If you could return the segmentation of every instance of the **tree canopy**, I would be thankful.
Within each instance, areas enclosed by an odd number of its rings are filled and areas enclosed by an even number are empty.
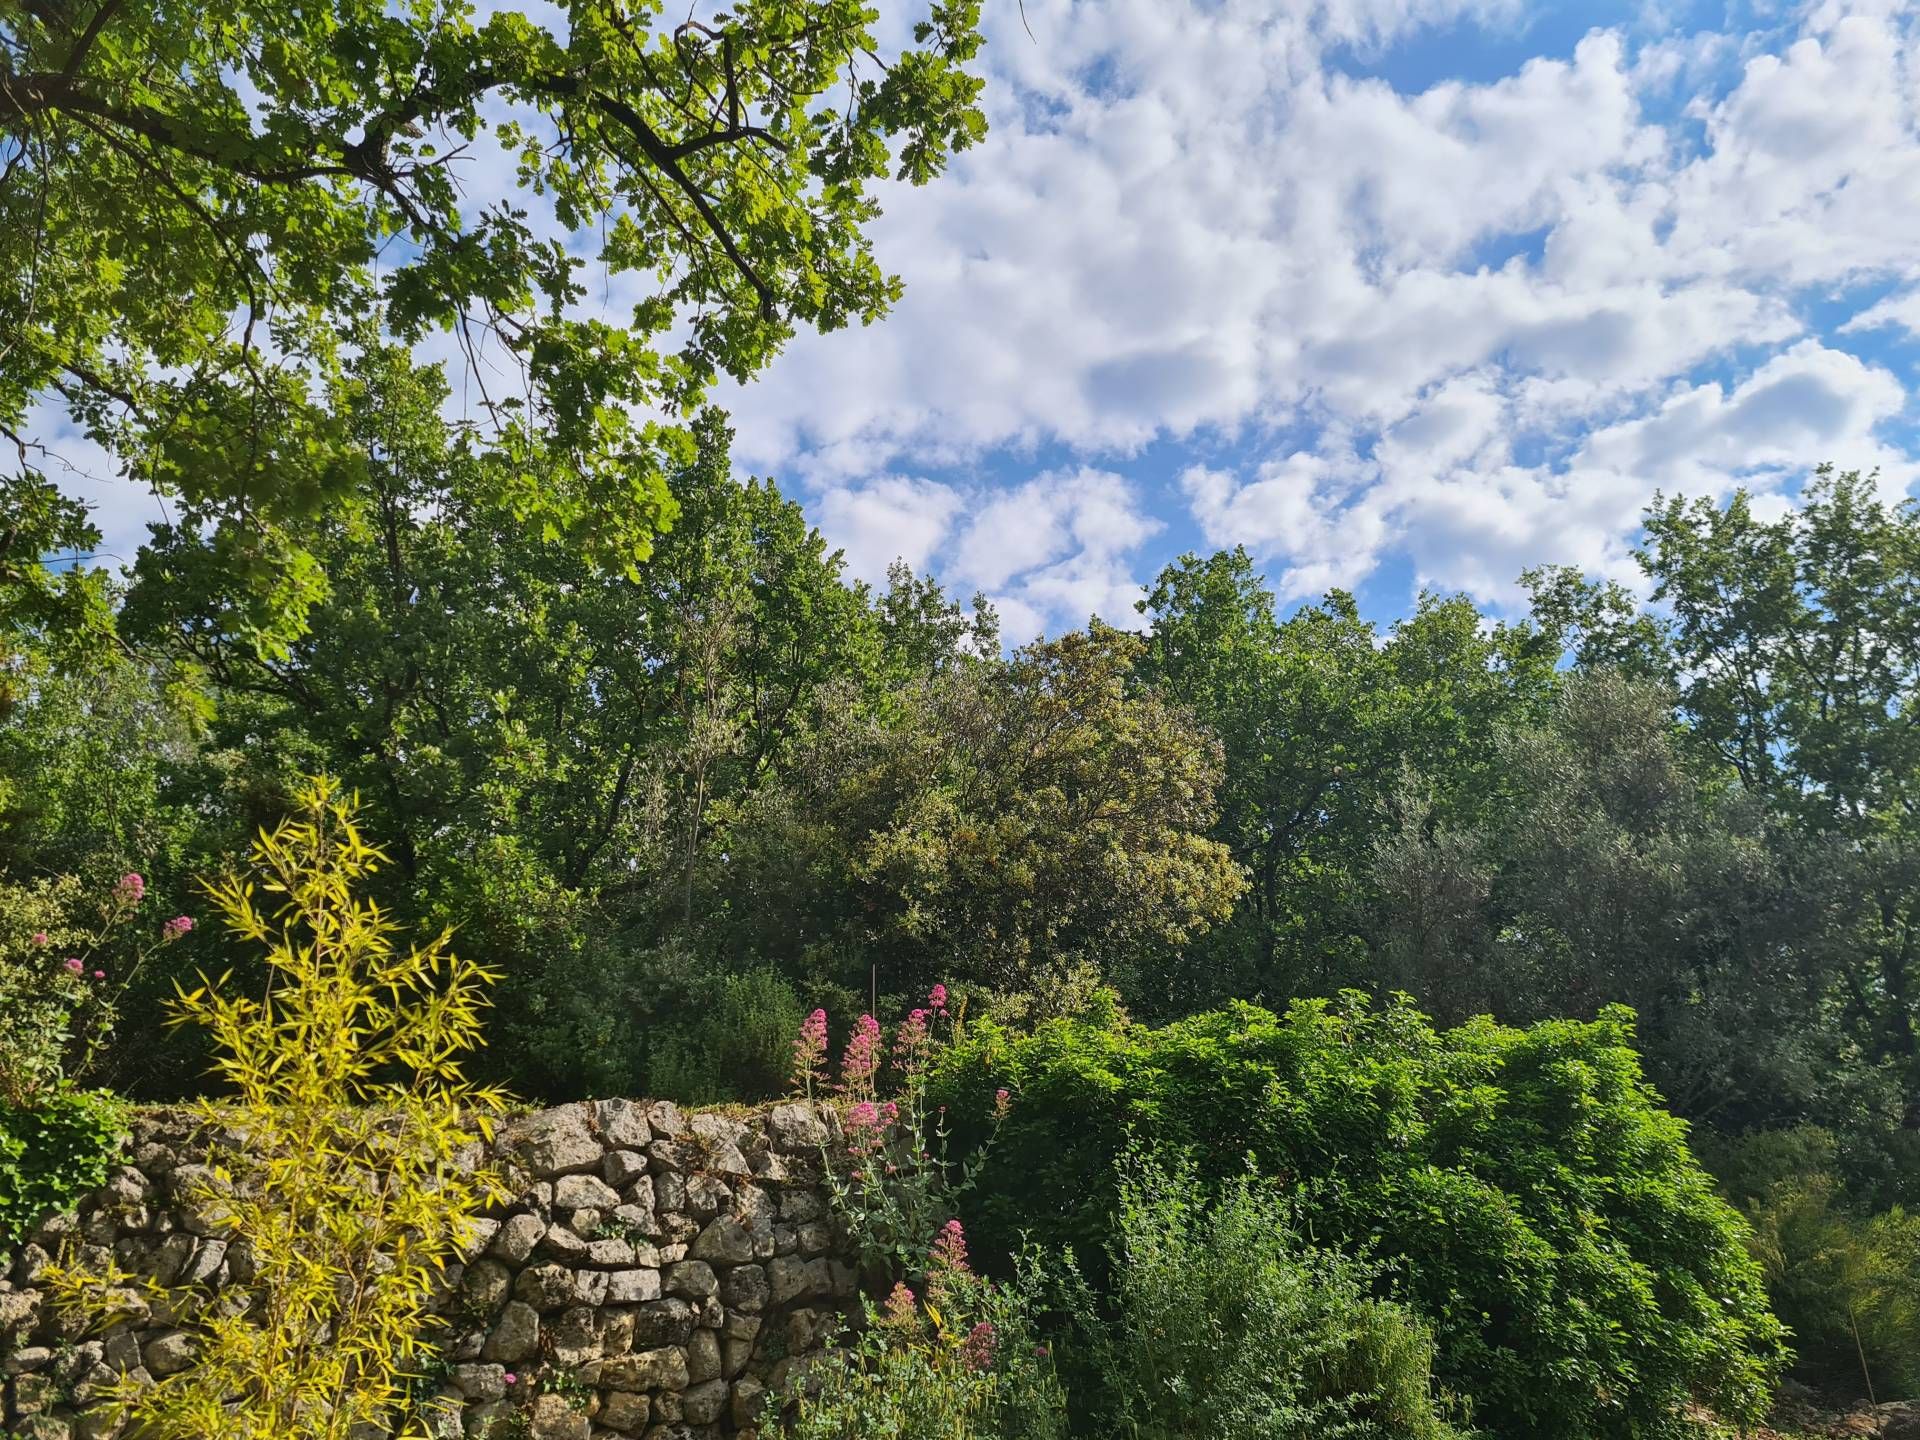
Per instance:
[[[371,343],[369,315],[402,344],[451,337],[476,438],[497,461],[484,473],[516,520],[617,572],[632,568],[676,511],[666,477],[692,456],[685,418],[719,375],[751,377],[801,328],[873,321],[899,293],[866,238],[884,176],[922,183],[980,135],[977,0],[934,0],[899,53],[882,57],[875,12],[856,0],[744,0],[724,13],[669,15],[661,0],[565,0],[555,24],[510,7],[481,16],[467,0],[187,3],[182,0],[0,0],[0,434],[17,452],[16,486],[46,488],[33,450],[36,407],[64,416],[207,533],[225,573],[239,581],[245,635],[271,652],[297,633],[326,580],[310,544],[317,521],[367,504],[372,486],[350,410],[352,357]]]

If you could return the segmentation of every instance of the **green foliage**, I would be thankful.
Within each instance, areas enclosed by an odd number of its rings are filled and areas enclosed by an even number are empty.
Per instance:
[[[37,1095],[30,1106],[22,1107],[0,1101],[0,1247],[18,1245],[44,1214],[69,1209],[76,1199],[103,1184],[126,1135],[126,1105],[109,1092],[81,1090],[63,1085]]]
[[[1140,641],[1099,625],[1022,648],[1006,661],[986,657],[927,676],[897,696],[898,715],[848,707],[824,717],[785,786],[744,806],[729,849],[752,886],[736,899],[743,917],[764,932],[779,932],[769,913],[805,915],[817,949],[872,958],[884,990],[911,994],[942,978],[1028,990],[1088,963],[1125,974],[1147,956],[1169,954],[1227,917],[1245,882],[1224,845],[1205,837],[1221,772],[1219,749],[1181,709],[1131,687]],[[838,911],[820,914],[822,892]]]
[[[335,1440],[392,1417],[405,1401],[414,1362],[430,1354],[431,1298],[446,1263],[470,1243],[479,1206],[503,1197],[498,1180],[471,1157],[504,1101],[497,1092],[464,1084],[461,1058],[476,1046],[489,972],[450,953],[446,936],[399,950],[393,921],[357,891],[386,858],[359,834],[354,803],[323,778],[302,787],[295,816],[256,838],[250,874],[227,876],[206,886],[233,936],[266,948],[270,980],[262,995],[234,996],[217,980],[180,995],[175,1019],[208,1027],[221,1047],[216,1069],[235,1099],[197,1105],[204,1133],[246,1137],[211,1146],[206,1177],[186,1196],[229,1240],[245,1242],[253,1256],[248,1305],[165,1286],[74,1255],[48,1269],[44,1280],[62,1309],[104,1326],[121,1316],[131,1286],[188,1331],[199,1347],[194,1365],[159,1380],[128,1374],[105,1397],[158,1440],[274,1440],[292,1434]],[[260,892],[275,897],[266,911],[255,903]]]
[[[1529,627],[1489,623],[1466,598],[1423,595],[1415,612],[1382,635],[1339,590],[1283,619],[1243,549],[1208,557],[1185,555],[1162,572],[1140,607],[1151,624],[1141,677],[1190,710],[1225,747],[1218,820],[1211,832],[1248,872],[1249,888],[1233,917],[1181,961],[1140,977],[1128,996],[1145,1014],[1186,1014],[1235,996],[1283,999],[1377,981],[1368,941],[1379,892],[1371,872],[1373,843],[1390,827],[1385,806],[1406,766],[1433,777],[1435,817],[1458,826],[1484,814],[1499,792],[1498,733],[1539,714],[1554,687],[1557,645]]]
[[[191,926],[190,918],[141,926],[148,936],[144,944],[132,938],[134,916],[145,900],[145,881],[138,873],[128,872],[97,898],[72,875],[22,884],[0,879],[0,1104],[30,1109],[37,1097],[89,1073],[115,1031],[121,994],[152,952],[179,939]]]
[[[1920,511],[1914,501],[1887,504],[1875,478],[1821,466],[1807,482],[1796,508],[1762,521],[1744,491],[1722,504],[1676,497],[1657,501],[1648,514],[1641,561],[1660,611],[1635,617],[1622,595],[1558,570],[1531,575],[1543,620],[1567,627],[1585,664],[1615,663],[1656,675],[1675,688],[1688,742],[1716,772],[1735,781],[1785,827],[1791,843],[1780,848],[1793,886],[1814,905],[1811,921],[1796,937],[1793,965],[1819,987],[1819,1007],[1801,1017],[1837,1031],[1851,1053],[1826,1113],[1873,1106],[1881,1117],[1848,1116],[1865,1128],[1920,1130],[1920,952],[1913,943],[1920,916],[1920,734],[1911,723],[1920,690]],[[1889,1105],[1861,1094],[1881,1074],[1897,1092]]]
[[[964,1120],[997,1085],[1013,1091],[1013,1111],[980,1177],[979,1223],[1006,1247],[1021,1233],[1097,1258],[1120,1201],[1107,1175],[1133,1139],[1192,1152],[1203,1176],[1238,1175],[1251,1154],[1260,1172],[1284,1182],[1314,1243],[1404,1261],[1407,1303],[1434,1329],[1440,1382],[1474,1401],[1476,1419],[1500,1436],[1577,1440],[1680,1433],[1679,1405],[1697,1395],[1734,1419],[1759,1416],[1781,1349],[1740,1220],[1689,1154],[1685,1125],[1667,1113],[1642,1078],[1628,1015],[1612,1009],[1592,1023],[1550,1022],[1519,1030],[1480,1020],[1440,1033],[1403,1002],[1375,1010],[1352,998],[1296,1003],[1283,1018],[1245,1004],[1158,1029],[1052,1022],[1023,1037],[978,1024],[943,1065],[936,1092]]]
[[[1243,1177],[1230,1181],[1209,1201],[1191,1171],[1149,1164],[1128,1170],[1120,1185],[1117,1231],[1111,1242],[1113,1292],[1108,1317],[1084,1285],[1074,1286],[1079,1339],[1071,1366],[1085,1433],[1151,1440],[1444,1440],[1459,1434],[1445,1418],[1432,1384],[1433,1342],[1428,1330],[1397,1304],[1371,1295],[1379,1272],[1304,1243],[1292,1224],[1292,1208],[1271,1186]]]
[[[1726,1192],[1745,1209],[1753,1227],[1752,1248],[1762,1267],[1773,1308],[1792,1333],[1796,1374],[1824,1390],[1885,1400],[1920,1396],[1920,1218],[1899,1207],[1870,1215],[1849,1204],[1837,1170],[1834,1137],[1810,1126],[1783,1131],[1760,1132],[1728,1142],[1708,1153]]]
[[[1444,1019],[1491,1012],[1509,1020],[1591,1015],[1610,1001],[1632,1005],[1650,1073],[1674,1108],[1735,1123],[1796,1112],[1813,1101],[1833,1049],[1803,1018],[1821,1005],[1820,986],[1801,960],[1815,905],[1794,886],[1780,853],[1778,829],[1751,796],[1696,773],[1674,721],[1670,691],[1607,669],[1566,676],[1542,723],[1496,737],[1504,795],[1480,824],[1464,828],[1438,818],[1425,779],[1410,776],[1395,800],[1396,830],[1375,843],[1375,873],[1384,898],[1375,924],[1383,981],[1425,998]]]
[[[8,721],[24,687],[19,636],[40,636],[58,660],[81,669],[106,654],[114,625],[109,585],[105,571],[85,564],[102,538],[81,503],[66,496],[36,471],[0,475],[0,570],[0,724]],[[0,439],[14,434],[0,412]]]
[[[934,1260],[922,1295],[898,1284],[883,1308],[868,1307],[867,1324],[839,1349],[808,1365],[791,1401],[793,1409],[779,1432],[796,1440],[1062,1440],[1066,1433],[1066,1399],[1055,1376],[1049,1348],[1037,1342],[1033,1276],[1024,1274],[1011,1284],[994,1284],[970,1272],[961,1253],[958,1262]],[[769,1413],[776,1412],[781,1397],[770,1398]]]
[[[628,573],[675,512],[664,478],[691,448],[670,417],[688,412],[722,373],[740,381],[765,367],[801,325],[827,330],[881,316],[901,291],[869,251],[875,184],[891,172],[917,185],[982,136],[976,0],[939,0],[899,32],[911,41],[883,57],[876,12],[856,0],[752,0],[686,24],[657,1],[566,0],[553,20],[509,7],[478,17],[467,0],[336,0],[319,9],[293,0],[240,0],[216,10],[175,0],[54,5],[0,3],[0,50],[10,80],[0,98],[0,333],[0,436],[15,436],[36,401],[63,403],[77,424],[194,521],[212,524],[211,549],[236,590],[235,626],[266,651],[293,640],[328,580],[306,540],[309,525],[364,509],[368,460],[354,440],[347,371],[375,311],[405,344],[453,329],[468,353],[493,493],[534,535],[560,536],[614,574]],[[624,324],[584,314],[587,266],[640,288]],[[480,209],[461,194],[456,167],[475,152],[513,181],[509,199]],[[32,577],[41,547],[0,560],[7,592],[59,595],[64,582]],[[503,360],[520,373],[497,394],[485,376]]]
[[[785,1089],[791,1059],[792,1037],[802,1022],[802,1008],[792,986],[775,972],[764,968],[741,974],[719,976],[708,994],[687,996],[691,1017],[649,1038],[646,1063],[648,1082],[643,1093],[700,1105],[738,1099],[760,1100],[775,1097]]]

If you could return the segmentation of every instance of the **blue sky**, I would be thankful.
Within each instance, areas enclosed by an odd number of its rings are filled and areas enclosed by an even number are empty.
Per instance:
[[[1144,582],[1179,551],[1245,543],[1289,603],[1347,586],[1382,621],[1406,612],[1422,585],[1510,608],[1522,567],[1559,561],[1632,582],[1636,518],[1656,491],[1722,496],[1742,484],[1784,507],[1814,462],[1880,471],[1890,497],[1920,481],[1920,21],[1908,4],[1525,4],[1510,0],[1024,0],[987,0],[989,137],[932,187],[890,191],[875,248],[908,289],[892,317],[872,328],[802,338],[752,385],[727,392],[741,468],[777,477],[868,578],[897,556],[997,601],[1012,639],[1102,616],[1125,623]],[[154,502],[75,472],[124,554]]]
[[[1383,621],[1405,612],[1422,585],[1512,607],[1520,569],[1551,560],[1632,581],[1636,518],[1655,491],[1723,495],[1739,484],[1787,503],[1814,462],[1881,470],[1889,495],[1920,479],[1912,392],[1920,367],[1920,76],[1914,16],[1903,6],[1666,4],[1526,5],[1450,0],[1331,0],[1303,5],[1029,0],[1030,41],[1012,9],[989,6],[992,136],[937,187],[893,197],[876,239],[909,291],[891,320],[869,331],[804,339],[765,377],[732,398],[744,463],[782,477],[867,575],[896,554],[997,598],[1013,632],[1126,616],[1142,582],[1179,551],[1245,543],[1290,602],[1346,585]]]

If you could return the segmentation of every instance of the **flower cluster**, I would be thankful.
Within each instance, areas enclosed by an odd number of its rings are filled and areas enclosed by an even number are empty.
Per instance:
[[[827,1016],[825,1010],[817,1008],[803,1023],[794,1044],[793,1085],[795,1091],[811,1098],[816,1084],[825,1085],[827,1046]]]
[[[843,1095],[856,1101],[872,1099],[875,1093],[875,1080],[880,1060],[881,1029],[877,1021],[869,1014],[862,1014],[843,1054],[841,1064],[841,1090]]]

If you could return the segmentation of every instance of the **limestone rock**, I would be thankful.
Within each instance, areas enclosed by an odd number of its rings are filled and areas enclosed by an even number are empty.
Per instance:
[[[540,1334],[540,1317],[538,1311],[521,1301],[515,1300],[507,1303],[493,1327],[482,1349],[482,1359],[509,1365],[523,1361],[535,1354]]]

